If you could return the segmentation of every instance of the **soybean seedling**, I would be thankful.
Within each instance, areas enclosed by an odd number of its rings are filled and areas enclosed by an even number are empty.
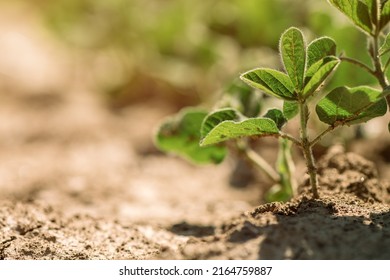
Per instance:
[[[278,129],[275,121],[271,123],[265,119],[251,119],[232,124],[234,129],[241,128],[250,132],[244,136],[252,136],[256,135],[281,137],[290,140],[301,148],[306,162],[313,198],[319,198],[318,185],[315,160],[313,156],[312,148],[325,135],[341,125],[353,125],[365,122],[373,118],[384,115],[387,111],[387,107],[385,98],[387,91],[381,91],[365,86],[361,86],[353,88],[343,87],[335,88],[317,103],[315,110],[320,121],[328,125],[326,129],[315,137],[311,137],[308,132],[308,123],[311,116],[310,108],[319,92],[321,86],[325,80],[339,65],[340,59],[336,56],[336,44],[331,38],[323,37],[313,41],[307,47],[302,33],[299,29],[291,27],[281,36],[280,45],[280,52],[285,72],[263,68],[251,70],[241,75],[242,80],[250,85],[284,101],[284,114],[288,120],[297,115],[299,116],[300,132],[298,139]]]
[[[281,35],[279,50],[282,60],[284,71],[266,68],[253,69],[239,76],[247,84],[283,101],[283,109],[271,109],[261,116],[247,116],[235,108],[223,108],[210,113],[204,112],[186,112],[181,114],[180,118],[166,122],[160,128],[157,138],[157,145],[165,151],[174,150],[185,156],[193,156],[201,161],[208,160],[219,162],[225,157],[226,147],[219,144],[228,140],[237,143],[237,147],[261,166],[263,170],[281,184],[285,175],[291,183],[291,169],[279,168],[274,174],[269,164],[261,160],[256,160],[257,156],[247,146],[246,138],[273,137],[279,138],[282,143],[293,143],[301,149],[306,162],[313,198],[319,198],[316,164],[313,154],[313,147],[327,134],[339,127],[360,124],[386,114],[389,101],[388,83],[385,73],[390,64],[390,57],[384,65],[381,57],[390,51],[390,36],[381,39],[383,29],[390,20],[390,1],[368,0],[328,0],[351,19],[356,26],[365,32],[370,41],[369,50],[373,64],[373,68],[355,59],[344,56],[336,56],[336,42],[328,37],[321,37],[306,45],[302,31],[294,27],[289,28]],[[321,91],[323,84],[343,60],[361,67],[377,79],[383,90],[378,90],[365,85],[351,88],[346,86],[338,87],[325,94]],[[326,124],[326,129],[312,137],[308,130],[308,124],[313,115],[312,110],[313,106],[320,121]],[[299,117],[299,135],[295,136],[285,132],[282,127],[295,117]],[[175,141],[171,141],[171,135],[180,136]],[[282,147],[278,153],[283,156]],[[200,139],[199,145],[195,144]]]
[[[231,139],[243,137],[264,137],[269,136],[286,139],[300,147],[303,153],[306,162],[313,198],[319,198],[318,184],[315,161],[312,150],[314,145],[320,141],[322,137],[336,128],[345,125],[353,125],[366,122],[373,118],[384,115],[387,111],[385,95],[389,92],[374,89],[367,86],[362,86],[351,88],[342,86],[334,89],[325,95],[315,106],[315,110],[320,121],[326,124],[328,128],[312,138],[308,132],[308,122],[313,115],[310,109],[318,96],[322,85],[340,63],[340,59],[336,55],[336,44],[330,37],[323,37],[316,39],[307,46],[303,34],[299,29],[292,27],[282,34],[280,42],[280,51],[285,73],[274,69],[262,68],[251,70],[241,75],[242,80],[252,86],[270,95],[283,100],[284,104],[282,110],[275,109],[262,117],[250,118],[244,118],[232,110],[229,114],[225,114],[210,115],[204,120],[201,130],[201,146],[207,146]],[[300,132],[298,138],[283,131],[283,126],[295,116],[299,117]]]

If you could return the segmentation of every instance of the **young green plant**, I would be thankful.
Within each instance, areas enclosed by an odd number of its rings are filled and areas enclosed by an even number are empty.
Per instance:
[[[202,139],[206,141],[211,141],[213,134],[209,134],[220,123],[227,120],[256,118],[260,114],[261,108],[265,102],[264,95],[258,94],[254,94],[252,89],[240,81],[235,80],[225,91],[224,96],[215,104],[217,109],[210,112],[201,108],[186,108],[177,114],[164,120],[158,129],[155,141],[157,147],[162,151],[176,154],[188,160],[197,164],[212,163],[221,163],[225,158],[228,150],[235,150],[235,153],[242,158],[247,159],[253,165],[259,168],[269,179],[273,184],[272,188],[266,193],[265,198],[268,201],[285,201],[291,198],[296,187],[295,180],[293,174],[294,167],[291,157],[291,144],[284,139],[280,139],[277,160],[274,167],[263,158],[259,154],[255,152],[249,139],[239,138],[232,139],[229,142],[213,144],[208,142],[207,146],[200,146],[199,143]],[[281,111],[276,109],[271,109],[263,116],[272,124],[277,123],[277,126],[281,128],[286,121]],[[203,139],[208,134],[208,140]]]
[[[384,92],[364,86],[353,88],[343,87],[335,88],[317,103],[315,110],[320,120],[329,126],[315,137],[311,137],[308,130],[309,119],[312,115],[311,108],[322,85],[340,63],[340,59],[336,55],[336,44],[331,38],[323,37],[315,40],[307,46],[302,32],[295,27],[291,27],[282,34],[280,42],[280,51],[285,73],[274,69],[262,68],[251,70],[241,75],[241,79],[248,84],[268,94],[284,101],[283,110],[274,109],[262,117],[248,118],[243,117],[231,111],[227,114],[219,115],[217,120],[206,118],[201,129],[201,146],[206,146],[228,140],[243,137],[264,137],[269,136],[286,139],[300,147],[303,153],[306,162],[313,198],[319,197],[316,165],[312,149],[315,144],[325,135],[337,127],[344,125],[351,125],[365,122],[375,117],[384,115],[387,110]],[[285,123],[298,115],[299,117],[300,132],[298,137],[285,133],[282,129]]]
[[[228,140],[234,141],[239,150],[260,167],[272,179],[281,185],[285,184],[291,187],[292,178],[290,152],[291,143],[297,145],[302,151],[306,162],[313,198],[319,198],[316,164],[313,154],[313,147],[327,134],[339,127],[360,124],[385,114],[390,106],[389,84],[386,75],[390,62],[390,34],[384,35],[383,31],[390,20],[390,0],[328,0],[351,20],[354,24],[367,35],[369,42],[368,51],[372,61],[372,67],[356,59],[341,55],[337,57],[335,41],[327,36],[319,38],[306,45],[302,31],[292,26],[281,35],[279,50],[282,60],[284,71],[266,68],[259,68],[248,71],[240,76],[243,81],[267,94],[283,101],[283,109],[270,109],[260,117],[256,114],[247,115],[233,107],[223,108],[210,113],[206,111],[184,111],[178,117],[164,123],[157,134],[157,144],[163,151],[174,151],[188,158],[205,161],[221,162],[226,154],[226,147],[219,144]],[[381,91],[365,85],[351,88],[346,86],[337,87],[324,95],[321,90],[325,81],[337,68],[340,62],[347,62],[362,68],[378,80]],[[280,148],[276,173],[269,164],[249,148],[247,138],[259,138],[268,136],[280,138]],[[316,112],[318,119],[327,126],[323,131],[314,136],[309,133],[308,126],[310,120],[314,115],[312,111]],[[291,135],[283,130],[284,125],[297,115],[299,119],[299,135]]]

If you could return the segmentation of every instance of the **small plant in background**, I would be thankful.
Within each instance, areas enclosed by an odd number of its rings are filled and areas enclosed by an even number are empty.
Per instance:
[[[242,158],[247,159],[253,165],[258,167],[270,180],[274,185],[266,195],[265,199],[268,201],[284,201],[290,199],[296,186],[292,171],[294,167],[291,157],[291,144],[284,139],[280,139],[279,144],[279,151],[275,168],[259,155],[252,147],[250,139],[246,138],[231,138],[229,142],[199,146],[200,142],[209,131],[211,129],[220,122],[229,118],[254,118],[258,116],[262,107],[266,101],[263,94],[254,94],[252,89],[241,82],[241,81],[237,80],[228,86],[223,96],[214,107],[218,108],[210,113],[206,110],[201,108],[185,108],[180,112],[174,116],[168,118],[159,126],[156,136],[156,146],[163,151],[173,153],[197,164],[203,164],[212,163],[217,164],[223,161],[226,157],[228,150],[232,150]],[[284,116],[276,109],[271,109],[264,115],[268,117],[279,118],[278,124],[282,126],[284,122]]]
[[[294,185],[291,156],[291,144],[295,144],[301,149],[307,166],[313,198],[319,198],[316,164],[313,154],[313,147],[327,134],[339,127],[360,124],[387,113],[388,85],[385,73],[390,63],[389,57],[383,67],[381,57],[390,51],[390,37],[381,40],[382,30],[390,20],[390,3],[386,1],[333,0],[329,2],[349,17],[369,38],[369,50],[374,68],[371,68],[362,62],[336,53],[336,43],[330,37],[321,37],[306,45],[305,38],[299,29],[291,27],[282,34],[279,49],[285,71],[266,68],[260,68],[249,71],[239,76],[245,83],[283,101],[283,109],[270,108],[265,113],[259,117],[260,109],[256,104],[260,101],[248,101],[254,94],[250,92],[239,96],[238,106],[223,107],[209,113],[202,110],[185,110],[175,117],[164,122],[157,134],[157,144],[163,151],[172,151],[198,162],[221,162],[225,156],[227,145],[220,145],[229,141],[234,143],[234,147],[262,169],[275,184],[268,198],[272,200],[287,200],[293,193]],[[364,85],[352,88],[344,86],[335,88],[324,95],[321,90],[324,83],[342,61],[354,64],[365,69],[377,79],[383,90],[378,90]],[[268,136],[279,138],[280,144],[276,170],[253,150],[248,139]],[[307,125],[314,115],[312,111],[316,112],[319,120],[327,125],[326,129],[311,137]],[[284,126],[295,117],[299,117],[299,136],[284,132]],[[258,109],[250,111],[250,106]]]

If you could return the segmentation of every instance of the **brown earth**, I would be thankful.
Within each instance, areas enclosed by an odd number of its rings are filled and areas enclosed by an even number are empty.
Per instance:
[[[312,200],[308,188],[302,187],[299,196],[288,203],[261,204],[261,186],[268,183],[257,181],[244,188],[229,187],[230,161],[218,166],[195,167],[179,159],[161,154],[152,145],[152,130],[167,112],[162,110],[159,102],[151,102],[131,107],[119,114],[113,114],[89,94],[82,92],[62,94],[11,95],[3,98],[0,107],[1,204],[0,209],[0,259],[265,259],[390,259],[390,188],[388,183],[380,181],[374,164],[355,154],[335,148],[323,158],[319,165],[321,199]]]
[[[260,175],[252,178],[251,173],[241,173],[241,177],[230,177],[233,164],[231,159],[218,166],[196,167],[174,157],[161,154],[154,148],[152,140],[153,130],[162,118],[176,110],[156,93],[120,111],[112,112],[88,89],[88,64],[83,61],[76,63],[67,56],[61,60],[61,47],[48,44],[45,35],[33,33],[34,21],[22,14],[3,11],[0,21],[0,259],[337,259],[390,259],[390,195],[389,182],[390,140],[387,132],[375,138],[356,140],[346,147],[348,153],[335,147],[319,164],[321,199],[311,200],[307,187],[301,187],[299,196],[288,203],[264,204],[261,198],[263,191],[271,185]],[[260,151],[268,158],[275,157],[274,145],[262,142],[266,147]],[[304,178],[302,162],[298,159],[298,178]],[[374,162],[369,161],[349,151],[355,151]]]

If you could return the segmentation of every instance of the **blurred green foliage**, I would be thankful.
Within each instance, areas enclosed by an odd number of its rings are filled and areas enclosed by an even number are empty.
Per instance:
[[[208,101],[223,84],[235,77],[244,69],[262,66],[280,67],[280,60],[277,53],[280,34],[290,26],[302,27],[309,39],[325,35],[335,38],[339,48],[338,52],[344,51],[351,57],[365,57],[365,51],[354,46],[360,45],[364,37],[343,18],[332,9],[326,0],[221,0],[199,1],[177,0],[39,0],[38,11],[42,16],[47,27],[85,57],[97,90],[105,95],[113,107],[121,107],[133,102],[152,97],[159,97],[178,104],[179,107]],[[364,73],[348,65],[342,65],[329,87],[344,85],[352,86],[371,82],[370,78]],[[27,3],[27,0],[18,0]]]
[[[351,57],[357,58],[368,65],[370,65],[370,58],[366,49],[357,46],[367,45],[366,41],[366,37],[363,33],[358,31],[352,24],[329,5],[324,10],[318,9],[313,10],[308,21],[308,26],[311,30],[311,31],[319,36],[327,36],[331,37],[336,41],[338,48],[338,53],[343,53]],[[339,67],[337,73],[332,80],[329,86],[333,88],[337,86],[356,86],[364,84],[374,84],[377,82],[362,69],[350,64],[342,63]]]

